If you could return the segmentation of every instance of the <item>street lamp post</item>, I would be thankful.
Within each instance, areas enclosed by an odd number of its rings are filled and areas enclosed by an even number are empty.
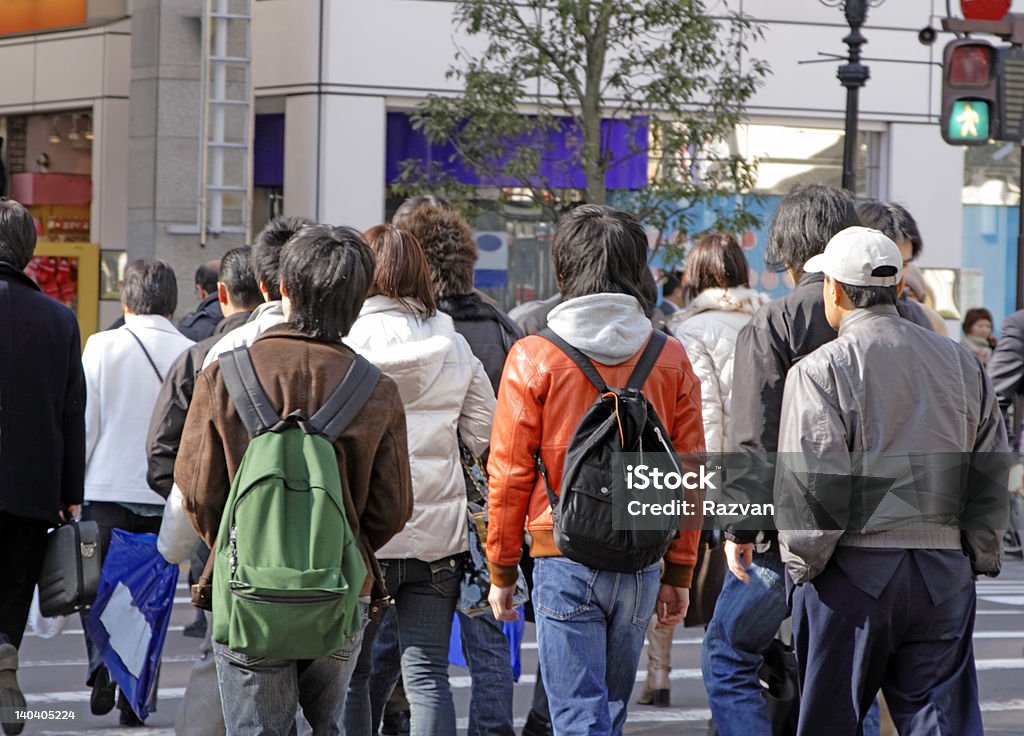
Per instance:
[[[880,5],[883,0],[820,0],[823,4],[834,7],[842,7],[850,32],[843,40],[848,46],[847,63],[838,68],[837,76],[847,93],[843,160],[842,187],[852,194],[856,194],[856,164],[858,129],[859,89],[863,87],[870,77],[869,68],[861,62],[861,47],[868,41],[860,30],[866,20],[868,7]]]

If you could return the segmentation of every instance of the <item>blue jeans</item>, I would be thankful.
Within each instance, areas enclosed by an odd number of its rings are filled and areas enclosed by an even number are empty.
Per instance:
[[[535,611],[540,662],[549,700],[554,736],[621,734],[649,619],[653,612],[659,589],[660,566],[654,565],[633,574],[597,570],[561,557],[535,559],[533,601]]]
[[[502,624],[489,611],[473,617],[458,613],[463,651],[471,676],[471,696],[467,736],[515,736],[513,712],[513,684],[509,643],[502,630]]]
[[[346,689],[358,655],[363,635],[361,631],[348,639],[341,649],[315,660],[285,660],[256,657],[233,651],[225,645],[214,642],[213,647],[227,735],[249,736],[257,733],[279,734],[295,733],[297,708],[301,707],[303,714],[316,736],[342,734],[342,720]],[[361,607],[365,621],[366,607],[364,603]]]
[[[401,673],[411,712],[411,736],[456,736],[456,719],[448,677],[448,652],[452,622],[459,591],[463,563],[461,554],[430,562],[413,559],[380,560],[389,592],[395,600],[392,615],[401,654]],[[391,623],[385,617],[379,630],[368,633],[364,648],[369,647],[370,667],[363,657],[348,689],[348,700],[344,719],[346,736],[371,736],[375,724],[379,724],[383,708],[397,679],[393,665],[385,659],[379,664],[374,658],[378,653],[387,657]],[[382,639],[380,649],[371,641],[371,634]]]
[[[379,620],[369,624],[365,630],[363,644],[347,693],[344,720],[346,736],[367,736],[378,733],[385,707],[390,698],[401,671],[400,651],[398,646],[397,619],[394,606],[388,606],[383,612]]]
[[[749,583],[745,584],[728,571],[711,621],[706,630],[701,653],[702,674],[716,728],[720,736],[772,736],[772,728],[758,672],[763,661],[762,653],[775,636],[788,613],[783,565],[775,543],[766,553],[754,553]],[[863,736],[878,736],[880,728],[879,706],[876,699],[863,723]]]
[[[782,564],[777,547],[773,545],[766,553],[754,553],[752,565],[749,570],[750,582],[745,584],[727,570],[724,584],[705,634],[701,655],[702,672],[710,706],[717,730],[721,736],[773,736],[766,703],[758,675],[763,660],[762,653],[775,636],[788,613]]]

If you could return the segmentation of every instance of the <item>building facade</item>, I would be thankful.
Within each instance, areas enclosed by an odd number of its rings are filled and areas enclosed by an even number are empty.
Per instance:
[[[99,286],[106,298],[116,286],[117,257],[160,256],[173,263],[183,284],[179,313],[187,311],[194,267],[240,241],[227,237],[201,247],[191,234],[166,234],[197,205],[188,169],[198,158],[198,122],[188,113],[195,76],[172,51],[199,47],[201,0],[80,1],[88,15],[83,27],[22,32],[0,38],[0,66],[16,71],[0,89],[0,154],[9,174],[65,173],[86,176],[92,185],[86,220],[70,217],[99,248],[106,278]],[[252,222],[257,229],[270,214],[281,213],[367,228],[389,216],[389,134],[427,95],[457,92],[446,75],[457,46],[472,49],[480,43],[453,28],[453,3],[434,0],[246,0],[252,15],[252,77],[255,123]],[[985,304],[999,317],[1013,306],[1017,192],[990,182],[1006,178],[990,166],[965,161],[964,149],[943,143],[938,126],[942,47],[952,36],[942,33],[934,46],[919,44],[918,32],[927,25],[938,28],[946,5],[938,0],[891,0],[869,10],[864,51],[872,76],[860,93],[858,195],[903,202],[919,221],[925,246],[919,265],[935,269],[934,284],[948,287],[950,311]],[[735,149],[758,160],[763,226],[743,235],[758,287],[776,293],[787,287],[778,274],[765,273],[759,257],[773,206],[793,182],[812,181],[840,184],[846,93],[835,77],[836,65],[819,54],[845,54],[848,28],[840,10],[817,1],[730,0],[708,3],[711,11],[740,10],[764,23],[764,35],[750,53],[767,61],[773,71],[748,107],[748,121],[737,129]],[[553,280],[543,264],[551,224],[489,214],[476,223],[482,238],[481,285],[507,306],[550,290]],[[151,94],[144,83],[154,63],[178,82]],[[115,302],[101,301],[99,327],[116,311]],[[48,167],[37,163],[47,153]]]

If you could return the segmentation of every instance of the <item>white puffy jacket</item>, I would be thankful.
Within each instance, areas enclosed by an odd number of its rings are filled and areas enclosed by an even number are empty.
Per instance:
[[[459,456],[458,432],[472,452],[480,455],[488,446],[495,405],[495,395],[483,367],[463,337],[455,331],[451,317],[439,312],[429,318],[421,318],[414,310],[396,300],[380,295],[368,298],[345,341],[397,383],[405,408],[414,502],[412,516],[403,530],[376,553],[380,559],[407,558],[430,562],[468,549],[465,484]]]
[[[683,310],[672,315],[667,325],[683,344],[695,372],[701,383],[702,409],[706,448],[709,454],[723,452],[729,418],[733,376],[733,363],[738,333],[758,309],[769,300],[767,296],[746,287],[735,287],[727,289],[713,288],[704,290]]]

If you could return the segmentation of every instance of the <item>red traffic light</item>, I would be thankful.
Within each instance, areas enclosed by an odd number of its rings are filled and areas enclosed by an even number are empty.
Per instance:
[[[952,85],[971,87],[983,87],[990,81],[992,47],[986,43],[975,45],[961,45],[952,49],[946,64],[947,79]]]
[[[1011,5],[1011,0],[961,0],[961,7],[964,17],[969,20],[991,20],[995,21],[1000,20],[1006,15]]]

